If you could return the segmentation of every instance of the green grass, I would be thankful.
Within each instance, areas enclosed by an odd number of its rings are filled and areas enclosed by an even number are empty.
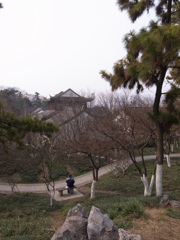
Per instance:
[[[84,197],[65,202],[55,202],[52,208],[49,207],[49,196],[36,194],[26,194],[4,195],[0,195],[0,240],[27,240],[36,239],[41,240],[51,239],[54,233],[54,230],[51,226],[51,213],[54,211],[59,211],[65,217],[69,209],[74,207],[78,202],[85,208],[87,215],[93,205],[97,207],[105,214],[108,214],[118,228],[128,229],[133,227],[133,220],[137,218],[144,219],[149,218],[145,214],[145,208],[158,208],[159,206],[160,198],[155,196],[155,192],[154,189],[151,197],[143,197],[143,186],[138,173],[133,165],[129,167],[124,175],[120,172],[119,178],[116,178],[113,173],[102,176],[96,184],[96,199],[90,199],[90,184],[86,186],[89,190]],[[172,159],[172,167],[168,168],[164,163],[163,172],[163,177],[164,193],[170,194],[170,198],[175,200],[180,201],[180,188],[179,184],[180,180],[180,159]],[[167,209],[166,214],[170,217],[180,219],[180,214],[179,210]],[[150,175],[153,165],[150,160],[147,164],[147,169]]]
[[[51,228],[51,221],[50,212],[61,208],[60,204],[56,202],[52,208],[49,207],[49,197],[45,195],[33,194],[17,194],[13,195],[0,195],[0,240],[19,240],[23,239],[24,240],[28,239],[49,240],[52,236],[55,230]]]
[[[81,199],[77,200],[74,204],[81,203],[89,213],[92,204],[93,205],[100,208],[103,213],[107,213],[114,222],[118,227],[123,227],[126,229],[133,227],[132,220],[135,218],[148,218],[144,213],[144,208],[159,208],[160,198],[155,196],[155,189],[153,189],[152,196],[148,197],[143,197],[143,185],[140,179],[140,177],[137,171],[133,165],[131,165],[126,172],[124,176],[121,172],[119,178],[116,178],[114,174],[112,173],[102,176],[96,184],[96,197],[94,200],[90,200],[90,193],[87,195],[85,200],[81,201]],[[169,194],[170,198],[176,200],[180,201],[180,176],[179,172],[180,168],[180,159],[172,159],[172,164],[171,168],[168,168],[166,163],[164,163],[163,170],[163,177],[164,193]],[[149,175],[151,174],[153,167],[153,163],[150,161],[146,162],[147,168]],[[90,190],[90,183],[88,186]]]
[[[118,178],[116,178],[114,174],[110,173],[101,177],[100,179],[101,180],[96,183],[96,189],[100,191],[110,191],[115,193],[116,192],[123,195],[124,196],[142,196],[143,194],[143,186],[141,181],[140,176],[134,165],[131,165],[126,171],[124,176],[120,170],[120,174]],[[172,166],[169,168],[166,163],[164,163],[163,168],[163,191],[168,194],[172,195],[173,198],[179,198],[180,200],[180,173],[179,175],[180,169],[180,160],[176,158],[172,159],[171,158]],[[148,173],[149,181],[153,170],[153,161],[147,161],[146,164]],[[155,189],[154,187],[152,194],[154,197],[155,195]]]
[[[122,208],[122,216],[124,217],[128,216],[134,218],[140,218],[144,216],[144,211],[139,201],[135,198],[136,199],[131,199],[122,205],[121,210]]]
[[[172,218],[180,219],[180,210],[178,209],[169,209],[169,207],[166,211],[166,215]]]

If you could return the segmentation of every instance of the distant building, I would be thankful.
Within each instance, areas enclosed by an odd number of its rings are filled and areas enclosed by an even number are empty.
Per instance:
[[[88,102],[89,104],[92,100],[93,102],[93,98],[89,98],[83,97],[78,94],[71,89],[69,89],[64,92],[60,92],[60,93],[55,95],[54,97],[49,97],[51,98],[47,100],[47,109],[50,110],[55,110],[60,111],[58,110],[63,110],[68,107],[75,107],[81,109],[79,110],[86,109],[88,105]]]
[[[46,100],[46,110],[44,110],[40,108],[36,109],[37,110],[33,112],[32,116],[36,116],[41,119],[46,121],[55,123],[56,125],[60,125],[75,118],[77,116],[83,112],[89,107],[87,106],[93,107],[94,105],[94,96],[90,98],[88,98],[81,96],[75,92],[71,89],[69,89],[64,92],[61,92],[50,98]],[[93,102],[93,104],[90,103]]]

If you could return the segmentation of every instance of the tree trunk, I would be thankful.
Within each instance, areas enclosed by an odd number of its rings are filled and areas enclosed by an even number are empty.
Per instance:
[[[96,168],[96,172],[95,181],[98,181],[98,174],[99,168]]]
[[[163,192],[162,181],[163,170],[163,166],[162,164],[158,164],[157,162],[156,173],[156,196],[162,196]]]
[[[171,150],[172,153],[174,150],[174,144],[170,144]]]
[[[55,183],[54,181],[52,186],[50,183],[46,182],[45,183],[45,184],[47,188],[50,198],[50,207],[54,206],[53,205],[53,202],[55,194]]]
[[[54,206],[53,205],[53,197],[51,193],[50,194],[50,207]]]
[[[165,156],[167,160],[167,163],[168,167],[171,167],[171,161],[170,156],[171,155],[167,154]]]
[[[54,206],[53,205],[53,202],[55,194],[55,188],[53,186],[53,190],[49,190],[51,189],[47,190],[49,191],[50,199],[50,207]]]
[[[162,196],[163,192],[162,178],[163,174],[163,161],[164,157],[163,140],[163,132],[162,127],[160,123],[157,123],[156,127],[157,131],[157,160],[156,177],[156,196]]]
[[[148,183],[148,179],[143,173],[143,177],[141,177],[141,179],[144,185],[144,196],[151,196],[152,192],[152,188],[154,184],[154,181],[155,177],[156,176],[152,175],[150,185]]]
[[[156,126],[157,140],[157,159],[156,178],[156,195],[158,196],[162,196],[163,192],[162,179],[163,161],[164,157],[163,138],[163,131],[162,124],[159,120],[159,116],[160,112],[159,110],[160,106],[160,101],[162,93],[162,88],[166,73],[167,69],[165,66],[164,69],[163,67],[158,82],[157,80],[157,84],[155,98],[153,106],[153,115]]]
[[[93,180],[96,180],[95,168],[92,166],[92,168]]]
[[[93,180],[92,182],[91,189],[91,199],[94,199],[95,197],[95,185],[96,181]]]

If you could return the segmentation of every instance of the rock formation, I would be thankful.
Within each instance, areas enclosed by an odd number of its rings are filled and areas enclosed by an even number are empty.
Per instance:
[[[64,223],[58,230],[51,239],[52,240],[84,240],[88,239],[87,236],[87,217],[85,213],[84,208],[79,204],[78,204],[72,209],[70,209],[66,217],[66,219]]]
[[[119,236],[117,227],[116,226],[113,222],[108,216],[107,214],[102,214],[100,210],[101,209],[95,208],[97,207],[92,206],[88,220],[87,230],[88,238],[90,240],[110,240],[108,239],[115,240],[119,240]]]
[[[163,207],[171,206],[175,208],[180,208],[180,202],[174,200],[170,200],[169,197],[170,196],[166,194],[164,195],[163,195],[160,201],[160,206]]]
[[[102,214],[100,210],[100,209],[97,208],[93,206],[92,207],[88,219],[87,217],[84,208],[79,204],[78,204],[72,209],[70,209],[66,217],[66,219],[64,223],[58,230],[51,239],[52,240],[142,240],[141,236],[137,235],[131,234],[122,229],[118,230],[116,226],[113,222],[108,216],[107,214]]]
[[[132,234],[129,233],[123,229],[120,228],[118,231],[119,231],[119,240],[142,240],[142,237],[140,235]]]

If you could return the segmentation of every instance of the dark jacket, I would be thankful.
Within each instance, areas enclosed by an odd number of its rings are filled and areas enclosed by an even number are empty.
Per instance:
[[[74,186],[75,181],[72,177],[68,177],[66,180],[67,186],[71,188],[75,187]]]

